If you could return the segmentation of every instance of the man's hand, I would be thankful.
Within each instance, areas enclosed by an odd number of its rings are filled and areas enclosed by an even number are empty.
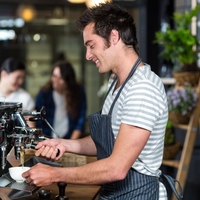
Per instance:
[[[26,182],[33,185],[33,184],[39,187],[40,186],[47,186],[55,182],[54,179],[55,172],[56,168],[48,165],[44,165],[44,164],[39,163],[35,165],[31,168],[31,169],[23,173],[22,175],[26,180]]]
[[[65,152],[65,147],[62,141],[64,141],[61,139],[49,139],[38,143],[36,147],[34,148],[36,149],[35,156],[40,156],[44,157],[48,159],[54,160],[58,160]]]

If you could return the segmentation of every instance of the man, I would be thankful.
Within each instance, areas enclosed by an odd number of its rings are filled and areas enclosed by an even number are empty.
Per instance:
[[[83,14],[77,21],[77,26],[83,33],[83,37],[86,48],[86,59],[95,63],[100,73],[112,72],[109,82],[109,90],[106,97],[101,111],[89,116],[90,136],[77,140],[72,140],[54,139],[42,142],[37,145],[36,157],[40,155],[52,159],[59,159],[66,152],[71,152],[84,155],[97,155],[98,161],[77,167],[59,168],[52,167],[41,164],[34,165],[29,171],[24,173],[22,177],[26,177],[26,182],[40,186],[45,186],[55,182],[63,182],[75,184],[97,184],[102,185],[99,199],[131,199],[146,200],[167,199],[166,191],[164,185],[158,181],[160,174],[159,168],[162,161],[165,129],[168,117],[168,111],[166,95],[163,85],[160,79],[156,74],[152,72],[150,66],[142,62],[139,57],[137,45],[136,30],[133,19],[127,11],[116,4],[110,3],[105,3],[87,10]],[[58,149],[61,153],[56,157]]]

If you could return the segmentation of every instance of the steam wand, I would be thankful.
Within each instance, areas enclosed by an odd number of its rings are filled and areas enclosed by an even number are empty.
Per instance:
[[[43,119],[51,129],[56,135],[58,139],[59,137],[60,139],[60,137],[53,127],[50,125],[48,121],[44,118]]]
[[[55,130],[46,119],[45,117],[46,115],[45,107],[43,105],[40,111],[41,112],[37,112],[35,111],[31,112],[32,116],[33,114],[36,115],[40,115],[40,117],[32,117],[28,119],[31,121],[44,120],[50,128],[55,134],[57,137],[58,138],[60,138],[59,134],[55,131]]]

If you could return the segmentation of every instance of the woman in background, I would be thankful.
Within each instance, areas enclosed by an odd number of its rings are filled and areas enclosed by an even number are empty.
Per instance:
[[[2,64],[0,70],[0,96],[5,98],[4,102],[18,103],[22,103],[22,111],[30,111],[34,110],[35,106],[34,101],[30,94],[24,89],[22,87],[23,82],[24,82],[26,70],[26,67],[24,63],[13,57],[10,57],[5,60]],[[35,127],[35,123],[28,120],[30,116],[25,116],[24,118],[26,119],[27,123],[30,127]]]
[[[5,102],[17,102],[22,103],[22,110],[25,111],[32,111],[34,108],[34,101],[29,93],[22,88],[22,85],[24,81],[26,68],[25,64],[15,58],[11,57],[5,60],[2,64],[0,70],[0,96],[6,97],[5,98]]]
[[[64,138],[69,139],[69,138],[74,139],[80,138],[84,130],[85,121],[86,113],[86,97],[85,92],[82,86],[77,82],[75,72],[72,66],[69,62],[63,61],[58,61],[54,66],[52,72],[50,81],[42,88],[36,97],[36,110],[38,111],[44,106],[46,111],[46,115],[45,117],[49,124],[53,127],[60,138]],[[43,134],[52,137],[58,137],[51,129],[44,120],[40,120],[36,122],[38,127],[43,129]]]

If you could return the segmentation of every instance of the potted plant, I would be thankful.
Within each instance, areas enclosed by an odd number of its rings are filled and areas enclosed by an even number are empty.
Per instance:
[[[190,28],[191,23],[193,18],[199,14],[200,10],[200,5],[197,5],[195,8],[190,11],[186,11],[182,14],[183,13],[174,12],[173,15],[173,19],[175,23],[175,29],[172,28],[168,26],[165,31],[160,30],[155,33],[155,38],[156,38],[154,42],[163,45],[163,50],[162,50],[160,55],[164,57],[165,59],[166,60],[171,62],[173,66],[173,71],[174,71],[173,75],[176,79],[177,78],[175,72],[178,72],[179,76],[181,72],[185,73],[186,78],[188,78],[190,72],[195,72],[195,75],[198,82],[200,74],[197,64],[198,57],[196,52],[195,49],[199,44],[199,42],[196,36],[192,35]],[[184,85],[184,82],[188,82],[190,81],[186,79],[186,80],[182,78],[180,85]],[[197,84],[192,82],[191,85]],[[192,77],[192,81],[194,81],[194,77]]]
[[[171,123],[180,124],[186,124],[188,123],[192,112],[196,105],[198,98],[198,96],[196,92],[191,86],[190,84],[186,83],[185,82],[185,87],[182,87],[178,88],[174,87],[170,88],[167,92],[167,96],[169,112],[169,119],[173,122]]]
[[[164,141],[164,145],[168,146],[166,145],[172,145],[175,141],[175,139],[173,131],[173,125],[171,121],[169,119],[166,126],[166,129]]]
[[[174,159],[178,152],[179,152],[181,145],[182,144],[178,141],[175,141],[175,136],[173,131],[174,129],[173,130],[173,125],[171,121],[169,119],[166,126],[166,129],[164,141],[164,150],[163,159],[165,160],[170,159]]]

